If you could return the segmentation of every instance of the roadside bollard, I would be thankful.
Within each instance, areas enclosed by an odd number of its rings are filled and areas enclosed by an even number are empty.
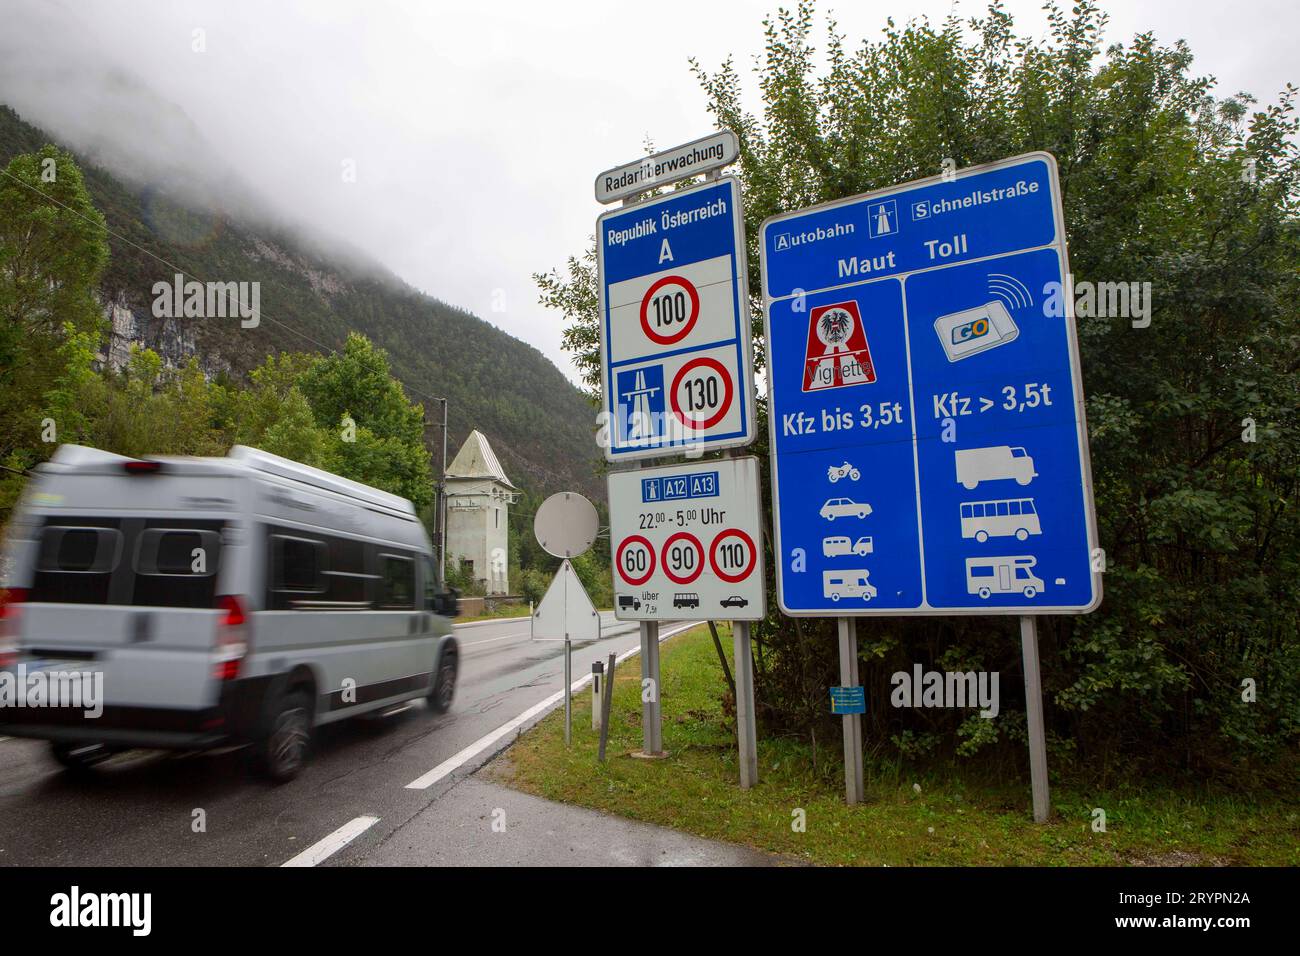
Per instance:
[[[566,747],[571,745],[572,688],[571,663],[571,642],[567,632],[565,636],[564,659],[564,699],[565,719],[564,738]]]
[[[596,660],[592,665],[592,730],[599,730],[601,725],[601,697],[602,693],[601,684],[604,671],[604,663]]]

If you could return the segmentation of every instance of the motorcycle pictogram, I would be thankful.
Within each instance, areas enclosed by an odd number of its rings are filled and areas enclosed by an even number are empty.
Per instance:
[[[861,471],[846,461],[842,466],[832,466],[828,468],[828,477],[831,482],[835,483],[842,478],[847,476],[850,480],[855,481],[859,480]]]

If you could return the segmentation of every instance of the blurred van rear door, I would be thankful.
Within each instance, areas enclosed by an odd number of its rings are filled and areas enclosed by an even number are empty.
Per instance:
[[[29,666],[69,668],[103,672],[105,703],[110,706],[199,708],[214,705],[219,689],[213,681],[211,659],[219,619],[217,581],[222,562],[224,521],[187,518],[108,517],[100,516],[47,516],[37,532],[36,565],[18,639]]]

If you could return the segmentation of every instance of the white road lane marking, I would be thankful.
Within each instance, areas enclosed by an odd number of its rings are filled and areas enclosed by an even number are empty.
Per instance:
[[[359,816],[284,863],[281,867],[314,867],[350,843],[381,819],[373,816]]]
[[[481,738],[407,785],[405,789],[426,789],[446,777],[490,746],[529,722],[533,718],[562,702],[564,698],[563,688],[500,727]],[[660,642],[685,630],[697,626],[701,622],[690,622],[660,634]],[[571,692],[576,693],[591,682],[592,675],[588,673],[571,685]],[[616,658],[617,664],[641,652],[638,645]]]
[[[531,636],[529,632],[519,632],[521,633],[474,641],[466,641],[462,642],[462,646],[466,649],[497,642]],[[606,637],[617,636],[621,634],[630,632],[630,630],[616,630],[607,632],[602,636]],[[626,624],[626,622],[615,622],[618,624]]]
[[[486,625],[516,622],[529,620],[529,615],[519,617],[503,618],[488,618],[476,621],[453,623],[453,628],[457,629],[461,629]]]
[[[463,646],[468,648],[480,645],[492,643],[510,639],[515,639],[529,636],[529,632],[520,632],[522,633],[506,635],[501,637],[487,639],[476,641],[466,641],[462,642]]]

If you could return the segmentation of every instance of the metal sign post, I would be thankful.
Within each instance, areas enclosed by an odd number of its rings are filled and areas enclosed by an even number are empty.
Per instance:
[[[643,755],[653,757],[662,756],[662,720],[660,694],[659,621],[641,621],[640,626],[641,649],[643,744]]]
[[[565,717],[565,741],[566,747],[571,745],[572,680],[571,671],[571,640],[570,633],[567,628],[567,613],[566,615],[566,628],[564,636],[564,695]],[[568,602],[568,574],[563,574],[564,586],[564,606],[567,612]],[[567,557],[564,563],[568,564]]]
[[[758,770],[751,633],[750,621],[732,621],[735,664],[735,696],[737,727],[738,755],[741,789],[749,789],[758,782]]]
[[[1045,742],[1045,733],[1036,621],[1034,616],[1021,616],[1020,623],[1030,758],[1032,801],[1035,822],[1041,823],[1046,821],[1050,814],[1050,801]]]
[[[842,716],[845,775],[846,802],[851,805],[861,803],[864,798],[863,740],[860,714],[854,713]],[[859,686],[858,655],[858,644],[856,632],[856,619],[849,617],[840,617],[837,622],[838,626],[840,669],[840,683],[847,688]]]

